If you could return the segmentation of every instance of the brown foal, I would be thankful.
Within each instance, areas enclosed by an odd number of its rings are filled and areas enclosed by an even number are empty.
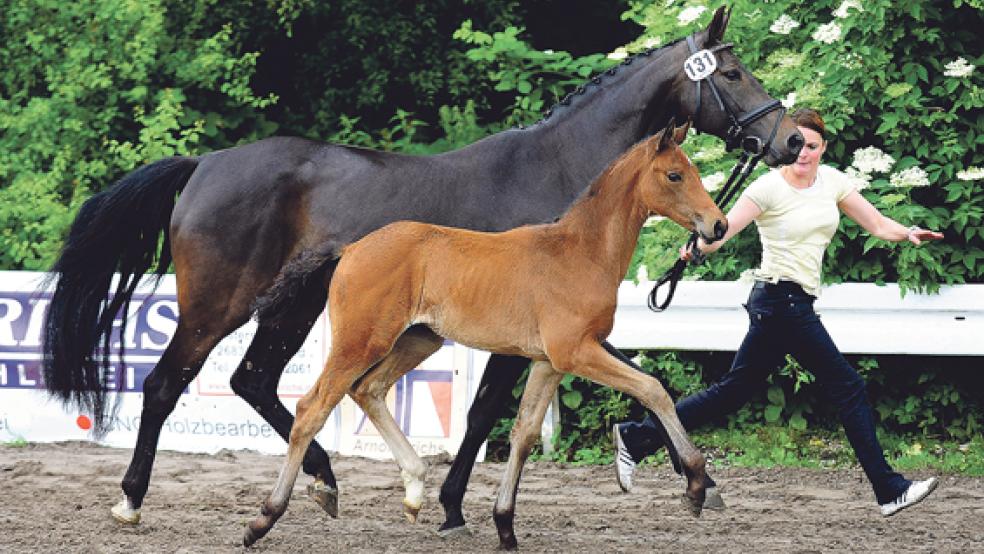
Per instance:
[[[323,371],[310,391],[298,402],[286,460],[270,495],[261,506],[261,515],[249,524],[243,542],[248,546],[266,534],[285,511],[306,449],[335,406],[349,390],[364,408],[394,376],[383,367],[406,369],[408,362],[440,345],[439,336],[494,353],[524,356],[536,361],[514,429],[512,450],[494,513],[502,547],[516,548],[511,521],[520,471],[551,395],[566,372],[630,394],[661,419],[688,480],[686,495],[691,510],[698,515],[704,499],[704,460],[678,420],[672,400],[655,378],[637,371],[614,358],[600,345],[612,329],[618,288],[626,272],[642,225],[651,214],[661,214],[712,241],[724,236],[728,222],[703,187],[697,170],[680,148],[690,124],[675,129],[672,121],[665,130],[638,144],[607,168],[566,214],[555,223],[522,227],[499,233],[484,233],[413,222],[395,222],[346,247],[330,284],[329,303],[332,348]],[[371,409],[366,413],[388,439],[393,439],[392,417],[385,410]],[[410,446],[396,429],[403,441],[394,446]]]

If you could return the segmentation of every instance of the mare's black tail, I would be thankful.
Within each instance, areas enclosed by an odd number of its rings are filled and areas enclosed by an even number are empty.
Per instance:
[[[185,186],[198,164],[198,158],[170,157],[142,167],[125,176],[110,188],[93,196],[82,205],[48,280],[58,280],[45,317],[42,366],[44,385],[50,394],[91,414],[96,436],[104,434],[117,407],[116,401],[107,411],[106,400],[110,361],[110,345],[114,319],[120,314],[121,362],[123,337],[131,297],[139,281],[155,262],[157,279],[166,272],[171,260],[168,230],[177,195]],[[111,295],[110,288],[114,273],[119,273],[119,281]]]

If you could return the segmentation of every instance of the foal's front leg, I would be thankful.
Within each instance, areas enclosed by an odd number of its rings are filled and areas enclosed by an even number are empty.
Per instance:
[[[385,395],[398,379],[416,367],[442,346],[443,339],[424,326],[414,326],[404,332],[388,355],[361,378],[349,394],[372,422],[390,449],[400,468],[405,487],[404,512],[410,523],[415,522],[424,500],[424,482],[427,465],[418,455],[390,413],[385,403]]]
[[[568,343],[559,348],[548,348],[555,366],[597,383],[614,388],[635,398],[656,415],[665,428],[670,440],[667,448],[674,450],[688,481],[688,486],[685,494],[691,513],[700,516],[705,498],[706,479],[704,458],[691,441],[677,415],[673,401],[659,381],[624,364],[610,354],[597,342],[587,340],[572,349]],[[555,351],[560,353],[558,357],[553,356]]]
[[[513,526],[517,490],[523,466],[537,438],[546,411],[563,376],[552,367],[549,362],[536,362],[531,369],[510,436],[510,455],[500,485],[493,515],[500,541],[500,549],[514,550],[518,547]]]

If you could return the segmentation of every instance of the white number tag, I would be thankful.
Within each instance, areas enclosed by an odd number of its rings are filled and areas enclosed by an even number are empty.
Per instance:
[[[692,54],[684,63],[684,69],[689,78],[693,81],[699,81],[709,76],[716,70],[717,66],[716,58],[712,52],[705,49]]]

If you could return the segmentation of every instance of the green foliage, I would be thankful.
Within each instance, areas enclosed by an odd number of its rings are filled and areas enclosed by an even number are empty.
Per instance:
[[[228,133],[240,134],[236,121],[262,123],[255,111],[274,101],[274,97],[256,97],[247,84],[256,60],[255,54],[235,52],[228,29],[198,35],[194,20],[187,22],[178,35],[168,26],[166,5],[159,1],[124,3],[108,0],[79,3],[15,0],[4,7],[4,23],[0,30],[0,98],[0,268],[47,269],[56,254],[79,203],[137,165],[167,155],[196,153],[202,142],[228,144]]]

